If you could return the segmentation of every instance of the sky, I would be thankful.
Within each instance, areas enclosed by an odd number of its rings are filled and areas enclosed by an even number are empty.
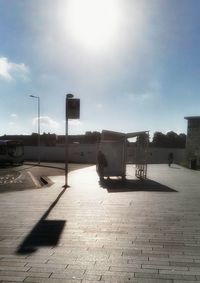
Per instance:
[[[69,134],[83,134],[87,131],[100,131],[104,129],[126,133],[147,130],[152,134],[157,131],[164,133],[171,131],[178,133],[187,133],[187,122],[183,117],[200,115],[200,19],[199,15],[200,7],[200,0],[67,0],[0,0],[0,135],[9,134],[30,134],[37,131],[38,108],[38,100],[29,95],[40,96],[40,118],[41,132],[61,134],[65,134],[65,101],[67,93],[72,93],[75,98],[80,98],[80,119],[69,121]]]

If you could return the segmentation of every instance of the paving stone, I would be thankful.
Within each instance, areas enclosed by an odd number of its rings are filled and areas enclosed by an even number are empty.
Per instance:
[[[67,279],[67,278],[63,280],[64,279],[57,279],[47,278],[49,279],[40,278],[28,277],[22,282],[37,283],[81,283],[81,280],[76,280],[74,279],[70,280],[72,279]]]
[[[83,277],[83,275],[85,272],[84,268],[83,270],[79,270],[75,269],[73,270],[71,269],[67,270],[67,269],[63,272],[54,272],[51,274],[51,278],[56,278],[61,279],[65,278],[72,279],[82,279]]]
[[[130,273],[139,272],[143,272],[148,271],[150,273],[158,273],[158,269],[154,268],[155,269],[151,268],[153,269],[149,268],[151,269],[147,268],[148,269],[143,268],[129,267],[124,267],[120,266],[122,267],[111,266],[109,270],[111,271],[126,272],[132,272]]]
[[[140,278],[157,279],[167,279],[174,280],[176,279],[184,281],[188,281],[190,282],[192,280],[196,280],[196,277],[193,275],[174,274],[160,274],[146,273],[148,272],[144,273],[145,272],[141,273],[140,273],[136,272],[135,275],[136,278]]]
[[[147,264],[142,264],[142,268],[147,269],[151,269],[151,268],[155,269],[164,270],[180,270],[181,272],[181,270],[185,271],[183,270],[187,271],[189,270],[188,267],[184,266],[177,266],[163,265]]]
[[[6,270],[2,270],[1,272],[0,270],[0,276],[7,276],[20,277],[27,276],[27,272],[19,271],[15,271],[9,270],[11,271]]]
[[[60,267],[58,266],[54,267],[52,266],[48,266],[50,267],[46,266],[42,265],[42,266],[33,267],[29,267],[29,271],[32,272],[38,272],[36,273],[41,272],[59,272],[59,271],[61,272],[65,270],[65,267],[61,266]]]
[[[171,274],[175,275],[173,274],[184,275],[200,275],[200,270],[178,270],[174,269],[172,270],[168,270],[164,269],[166,270],[159,269],[159,274]]]
[[[85,273],[83,276],[83,280],[86,279],[84,280],[93,281],[100,281],[102,276],[97,274],[91,274]]]
[[[5,266],[0,266],[0,272],[3,271],[7,271],[5,270],[10,271],[20,271],[24,272],[23,271],[25,272],[29,270],[30,268],[31,267],[21,266],[12,265],[14,266],[10,265],[11,266],[3,265]]]
[[[26,267],[38,268],[42,268],[46,269],[44,268],[55,269],[59,269],[63,270],[66,269],[67,265],[68,267],[68,264],[54,263],[48,263],[50,262],[44,263],[32,262],[28,262],[26,265]]]
[[[200,172],[194,172],[176,165],[178,169],[170,168],[166,164],[161,165],[148,165],[148,177],[151,181],[151,186],[148,185],[149,180],[142,182],[138,181],[139,188],[135,185],[127,190],[126,186],[122,187],[121,191],[117,191],[113,188],[100,188],[94,166],[78,170],[70,173],[69,178],[70,186],[41,223],[41,219],[62,190],[60,176],[54,177],[55,184],[47,189],[19,191],[1,194],[0,203],[0,282],[4,282],[61,283],[93,283],[99,282],[112,283],[122,282],[163,283],[196,282],[200,281],[200,197],[199,192]],[[127,165],[128,175],[135,179],[132,166]],[[51,230],[41,230],[46,226]],[[52,243],[48,242],[51,237]]]
[[[48,272],[44,270],[43,272],[34,272],[31,270],[30,269],[27,273],[27,276],[29,276],[33,278],[33,277],[38,278],[38,277],[41,278],[39,277],[44,278],[49,278],[52,273],[53,272]]]
[[[196,263],[192,261],[190,262],[185,261],[183,262],[170,262],[170,266],[175,267],[173,266],[178,267],[182,267],[180,266],[189,268],[193,267],[196,267],[200,269],[200,263]]]
[[[22,272],[18,271],[19,272],[13,271],[0,271],[0,276],[8,276],[19,277],[26,276],[37,277],[35,278],[40,277],[49,278],[51,274],[51,272],[35,272],[30,271],[26,272]]]
[[[112,283],[117,282],[137,282],[137,280],[138,279],[134,278],[134,275],[130,276],[126,275],[116,274],[114,275],[102,275],[101,280],[101,281],[105,282],[103,281],[108,282],[114,282]]]
[[[0,281],[4,281],[8,282],[6,281],[17,282],[23,282],[26,277],[27,276],[15,277],[17,276],[13,276],[7,275],[9,276],[4,275],[0,275]]]
[[[113,278],[113,280],[104,280],[106,281],[102,280],[100,281],[96,281],[84,280],[80,282],[82,283],[138,283],[138,280],[133,278],[129,279],[125,280],[127,279],[119,279]]]
[[[138,278],[136,279],[138,283],[174,283],[174,280],[166,279],[154,279],[156,278],[152,279],[148,278],[149,279],[143,278]]]
[[[67,266],[67,270],[70,269],[80,269],[80,268],[85,270],[98,269],[98,267],[94,265],[94,263],[89,264],[91,265],[87,264],[81,263],[78,263],[74,264],[70,264]]]
[[[16,262],[12,261],[1,261],[0,259],[0,267],[6,266],[11,267],[24,267],[26,265],[26,261],[18,262],[17,260]]]

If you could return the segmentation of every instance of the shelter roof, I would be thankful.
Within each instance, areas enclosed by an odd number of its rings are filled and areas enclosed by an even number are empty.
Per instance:
[[[200,116],[187,116],[189,117],[184,117],[184,119],[189,120],[200,120]]]
[[[143,131],[127,133],[115,132],[116,131],[103,130],[101,134],[101,140],[120,140],[125,139],[132,138],[142,135],[146,134],[150,131]]]

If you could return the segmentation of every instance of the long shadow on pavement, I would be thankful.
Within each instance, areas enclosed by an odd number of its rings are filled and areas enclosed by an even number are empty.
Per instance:
[[[55,246],[59,243],[58,242],[66,221],[62,220],[48,220],[46,219],[51,211],[55,206],[63,194],[65,192],[66,188],[64,188],[55,200],[43,215],[24,240],[20,245],[15,253],[20,254],[25,254],[32,253],[37,251],[38,247],[43,246]]]
[[[106,190],[110,193],[122,192],[135,191],[146,191],[172,192],[177,192],[177,191],[169,187],[149,179],[143,180],[124,180],[112,179],[108,179],[100,182],[100,186],[103,188],[108,189]]]

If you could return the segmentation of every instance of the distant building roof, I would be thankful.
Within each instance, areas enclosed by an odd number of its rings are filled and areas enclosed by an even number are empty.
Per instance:
[[[184,117],[184,119],[189,120],[195,120],[199,119],[200,121],[200,116],[187,116],[189,117]]]

